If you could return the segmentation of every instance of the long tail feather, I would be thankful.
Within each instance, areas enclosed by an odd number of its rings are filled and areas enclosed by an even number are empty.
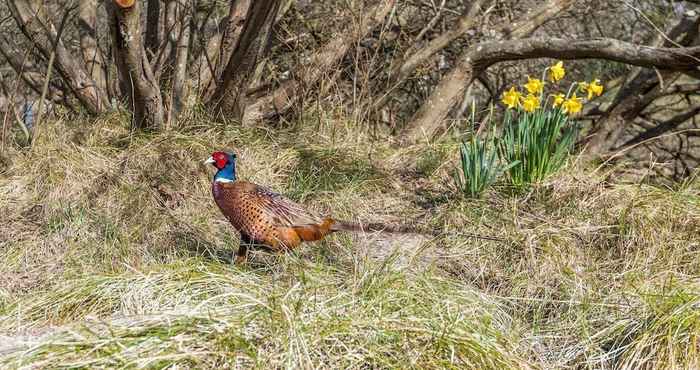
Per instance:
[[[469,233],[458,233],[454,234],[450,233],[445,233],[439,230],[427,230],[413,226],[403,225],[390,225],[379,223],[357,223],[344,221],[334,220],[330,227],[330,231],[364,232],[379,232],[428,235],[432,236],[447,235],[455,235],[472,238],[502,242],[506,242],[506,239]]]
[[[331,231],[365,232],[377,232],[400,233],[412,233],[423,234],[425,233],[414,227],[402,225],[388,225],[380,223],[358,223],[335,220],[331,227]]]

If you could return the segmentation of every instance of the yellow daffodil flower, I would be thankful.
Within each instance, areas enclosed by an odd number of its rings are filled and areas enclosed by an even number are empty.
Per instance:
[[[565,99],[565,95],[561,93],[559,93],[554,95],[553,96],[553,108],[559,107],[560,106],[564,103]]]
[[[544,85],[542,81],[538,79],[533,79],[528,76],[528,83],[524,85],[524,86],[530,94],[537,94],[542,92]]]
[[[599,96],[603,93],[603,87],[604,86],[600,85],[600,80],[596,79],[589,84],[587,84],[586,88],[588,95],[588,100],[590,100],[594,97],[592,95]]]
[[[581,104],[581,99],[576,96],[576,93],[574,93],[573,96],[562,103],[562,106],[564,113],[568,113],[569,115],[573,115],[581,111],[583,106],[582,102]]]
[[[540,108],[540,102],[538,98],[534,95],[529,93],[527,97],[523,99],[522,103],[523,109],[527,112],[532,112],[539,108]]]
[[[552,82],[556,82],[564,78],[566,72],[563,66],[563,62],[559,60],[555,65],[550,67],[549,69],[549,73],[550,79]]]
[[[503,94],[502,101],[502,103],[508,107],[508,109],[512,109],[519,106],[520,104],[521,93],[515,90],[515,87],[511,87],[511,89]]]

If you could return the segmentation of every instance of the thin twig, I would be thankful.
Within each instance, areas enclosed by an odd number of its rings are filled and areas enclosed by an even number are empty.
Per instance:
[[[593,171],[591,175],[593,175],[609,163],[615,158],[619,157],[628,151],[636,147],[654,140],[662,139],[663,138],[682,134],[687,133],[700,132],[700,129],[685,129],[681,130],[672,132],[666,134],[653,137],[640,142],[633,145],[631,145],[620,150],[616,153],[612,155],[605,161],[601,164]]]
[[[19,87],[22,76],[24,72],[24,66],[25,66],[30,53],[32,49],[28,49],[25,54],[21,64],[20,68],[17,72],[17,77],[13,91],[12,95],[8,97],[10,103],[3,119],[3,125],[2,142],[0,152],[4,152],[4,148],[6,129],[7,118],[10,110],[12,110],[16,121],[22,130],[28,143],[31,139],[31,134],[28,129],[24,122],[16,117],[16,113],[14,113],[14,103],[15,97],[19,91]]]
[[[44,83],[39,101],[38,106],[37,118],[35,122],[35,127],[39,127],[43,114],[43,103],[45,99],[48,92],[48,88],[52,73],[53,69],[53,66],[56,54],[56,50],[60,41],[61,36],[68,18],[71,12],[77,8],[74,2],[65,12],[63,16],[57,32],[55,40],[53,40],[53,45],[49,60],[47,70],[47,74]]]

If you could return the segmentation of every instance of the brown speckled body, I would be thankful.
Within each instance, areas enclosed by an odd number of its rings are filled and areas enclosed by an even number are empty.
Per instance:
[[[393,227],[379,223],[357,223],[335,220],[328,217],[320,217],[308,211],[302,206],[267,188],[245,181],[236,181],[236,153],[216,151],[204,163],[214,165],[218,171],[212,184],[212,193],[216,203],[223,214],[240,233],[240,244],[235,261],[237,264],[245,262],[249,245],[261,245],[276,251],[282,251],[294,249],[304,241],[319,241],[329,234],[338,231],[362,232],[367,231],[410,232],[411,228],[403,227]]]
[[[264,245],[274,250],[281,251],[295,248],[303,241],[309,241],[320,240],[332,231],[333,220],[329,218],[323,218],[312,214],[299,205],[284,197],[268,189],[246,181],[220,182],[215,180],[212,185],[212,191],[215,201],[224,215],[241,234],[241,240],[248,243]],[[244,259],[245,249],[241,248],[238,255]]]

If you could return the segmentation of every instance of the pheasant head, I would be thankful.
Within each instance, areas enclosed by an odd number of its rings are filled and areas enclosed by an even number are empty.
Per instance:
[[[233,153],[229,153],[221,151],[216,151],[203,163],[207,164],[211,164],[218,169],[214,177],[214,182],[231,182],[236,181],[236,155]]]

